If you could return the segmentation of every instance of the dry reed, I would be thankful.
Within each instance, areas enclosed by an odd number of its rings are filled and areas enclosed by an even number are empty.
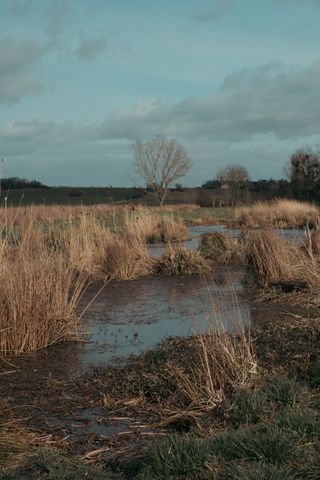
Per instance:
[[[180,388],[188,400],[190,409],[209,410],[220,404],[229,394],[252,384],[257,378],[258,372],[256,359],[253,348],[250,332],[245,329],[243,315],[240,310],[237,296],[234,290],[232,300],[233,311],[232,332],[227,331],[223,313],[224,307],[223,303],[219,308],[212,300],[212,310],[207,313],[207,320],[205,324],[195,321],[196,329],[196,334],[193,338],[195,347],[195,355],[193,362],[189,363],[188,368],[176,368],[176,373]]]
[[[28,217],[20,227],[18,233],[6,220],[5,229],[1,230],[0,254],[1,258],[0,269],[0,354],[10,354],[29,353],[58,341],[74,338],[77,334],[78,318],[76,314],[76,307],[85,285],[85,279],[83,275],[76,275],[74,270],[61,251],[49,248],[43,234]]]
[[[319,268],[313,257],[308,251],[291,244],[270,230],[264,230],[260,232],[251,232],[247,234],[246,242],[247,260],[248,267],[254,275],[260,286],[265,287],[278,284],[288,288],[295,287],[306,287],[310,288],[316,286],[319,281]]]
[[[154,268],[155,272],[164,275],[178,275],[183,276],[196,274],[197,275],[205,275],[208,271],[208,266],[204,259],[200,256],[199,252],[192,252],[181,246],[175,246],[168,244],[165,254],[159,258],[155,260],[155,264]]]
[[[318,207],[309,203],[295,200],[281,199],[277,199],[269,202],[258,202],[250,207],[242,207],[237,210],[235,216],[237,223],[251,227],[255,227],[278,226],[279,228],[302,227],[309,225],[311,226],[319,224],[319,216],[320,212]]]

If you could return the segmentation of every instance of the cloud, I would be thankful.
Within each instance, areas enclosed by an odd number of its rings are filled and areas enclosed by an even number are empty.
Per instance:
[[[96,36],[98,37],[89,38],[82,40],[80,44],[74,52],[75,55],[81,59],[89,61],[94,60],[98,56],[105,51],[107,46],[106,44],[106,40],[104,36]]]
[[[55,37],[63,32],[67,17],[72,14],[72,8],[67,0],[49,0],[48,7],[46,12],[48,24],[47,25],[47,32],[50,36]]]
[[[101,184],[101,179],[106,177],[105,184],[129,184],[131,157],[129,146],[131,141],[137,138],[146,139],[151,136],[161,134],[175,138],[184,145],[194,162],[195,167],[191,173],[189,183],[198,183],[213,176],[218,168],[228,163],[241,163],[248,167],[253,177],[281,176],[284,162],[296,147],[310,143],[314,144],[320,141],[320,112],[318,108],[320,62],[304,68],[295,68],[277,64],[266,65],[256,69],[241,71],[228,76],[218,90],[209,95],[187,98],[175,104],[164,104],[155,99],[147,99],[128,109],[115,111],[106,117],[103,122],[86,124],[50,122],[32,120],[28,122],[14,121],[0,128],[0,139],[3,155],[16,162],[15,175],[31,176],[50,183],[82,183],[75,175],[81,167],[86,172],[86,184]],[[24,164],[28,165],[29,173],[24,171]],[[51,167],[54,163],[56,170]]]
[[[319,0],[274,0],[272,1],[276,4],[287,4],[290,6],[292,6],[292,4],[297,4],[298,6],[305,7],[306,5],[310,5],[316,8],[318,8],[320,7]]]
[[[0,38],[0,103],[12,103],[16,102],[26,95],[39,93],[43,90],[43,86],[30,73],[30,67],[42,57],[46,51],[46,47],[34,40],[30,39],[19,40],[10,38]]]
[[[34,0],[11,0],[8,10],[8,13],[12,15],[21,16],[27,15],[31,10],[34,6],[35,3]]]
[[[279,139],[297,138],[320,133],[320,111],[317,106],[320,93],[320,64],[317,63],[307,68],[295,69],[273,64],[253,70],[244,71],[228,76],[219,90],[211,95],[188,98],[174,105],[166,105],[153,102],[144,112],[135,107],[128,110],[115,112],[102,124],[99,134],[101,138],[122,138],[131,139],[160,134],[190,138],[210,139],[211,141],[238,142],[252,139],[260,135],[270,134]]]
[[[236,0],[212,0],[211,5],[208,5],[207,7],[193,15],[193,18],[199,21],[204,22],[213,22],[217,21],[229,11],[232,7],[235,4]]]

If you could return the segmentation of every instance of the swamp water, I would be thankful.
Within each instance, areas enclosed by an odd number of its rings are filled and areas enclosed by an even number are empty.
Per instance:
[[[246,327],[259,321],[259,317],[271,317],[274,313],[279,319],[279,305],[273,311],[267,312],[260,307],[249,304],[244,295],[242,284],[244,268],[232,266],[214,268],[211,278],[205,281],[198,277],[171,277],[153,276],[125,282],[113,282],[106,286],[89,306],[83,315],[84,342],[55,345],[30,356],[23,356],[11,359],[12,364],[0,362],[0,377],[3,388],[2,397],[12,399],[14,411],[28,419],[26,425],[67,438],[75,451],[85,452],[105,445],[105,441],[126,441],[129,445],[153,435],[153,430],[139,418],[104,416],[103,410],[97,407],[93,408],[69,389],[73,380],[91,370],[110,364],[119,365],[131,354],[136,355],[154,346],[166,337],[191,335],[197,328],[206,329],[209,321],[211,327],[223,325],[226,330],[233,331],[240,321]],[[189,228],[190,239],[186,244],[187,248],[196,249],[200,243],[200,235],[204,233],[222,231],[236,238],[241,231],[217,226]],[[80,312],[94,297],[98,290],[96,286],[91,286],[83,297]],[[154,256],[163,254],[164,245],[150,245],[150,255]],[[297,241],[297,232],[285,230],[284,235],[292,241]]]

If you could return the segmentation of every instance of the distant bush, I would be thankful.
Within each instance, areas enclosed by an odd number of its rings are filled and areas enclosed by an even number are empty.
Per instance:
[[[5,190],[12,189],[38,188],[49,188],[49,187],[36,180],[32,180],[30,181],[24,178],[16,177],[7,177],[9,178],[5,178],[1,179],[1,188]]]

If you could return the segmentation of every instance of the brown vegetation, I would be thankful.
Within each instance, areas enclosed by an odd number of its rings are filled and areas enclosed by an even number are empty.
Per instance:
[[[173,246],[169,244],[164,255],[158,259],[155,260],[154,268],[155,272],[164,275],[178,275],[183,276],[196,274],[197,275],[204,275],[208,270],[208,266],[204,260],[199,254],[198,252],[192,252],[181,246]]]
[[[246,242],[247,258],[247,263],[250,270],[254,275],[256,280],[260,286],[265,287],[273,285],[279,285],[289,289],[296,288],[311,288],[316,286],[319,281],[319,268],[314,259],[307,250],[293,245],[270,230],[264,230],[259,232],[251,232],[247,234]]]
[[[242,258],[242,242],[237,239],[232,239],[223,233],[218,232],[216,233],[209,233],[202,236],[200,248],[199,249],[200,253],[204,258],[212,260],[218,264],[223,264],[240,261]]]
[[[239,208],[236,212],[235,218],[237,223],[250,227],[262,227],[275,226],[281,228],[295,228],[307,226],[313,226],[318,224],[320,211],[318,207],[309,203],[294,200],[278,199],[267,203],[263,202],[258,202],[250,207]]]

